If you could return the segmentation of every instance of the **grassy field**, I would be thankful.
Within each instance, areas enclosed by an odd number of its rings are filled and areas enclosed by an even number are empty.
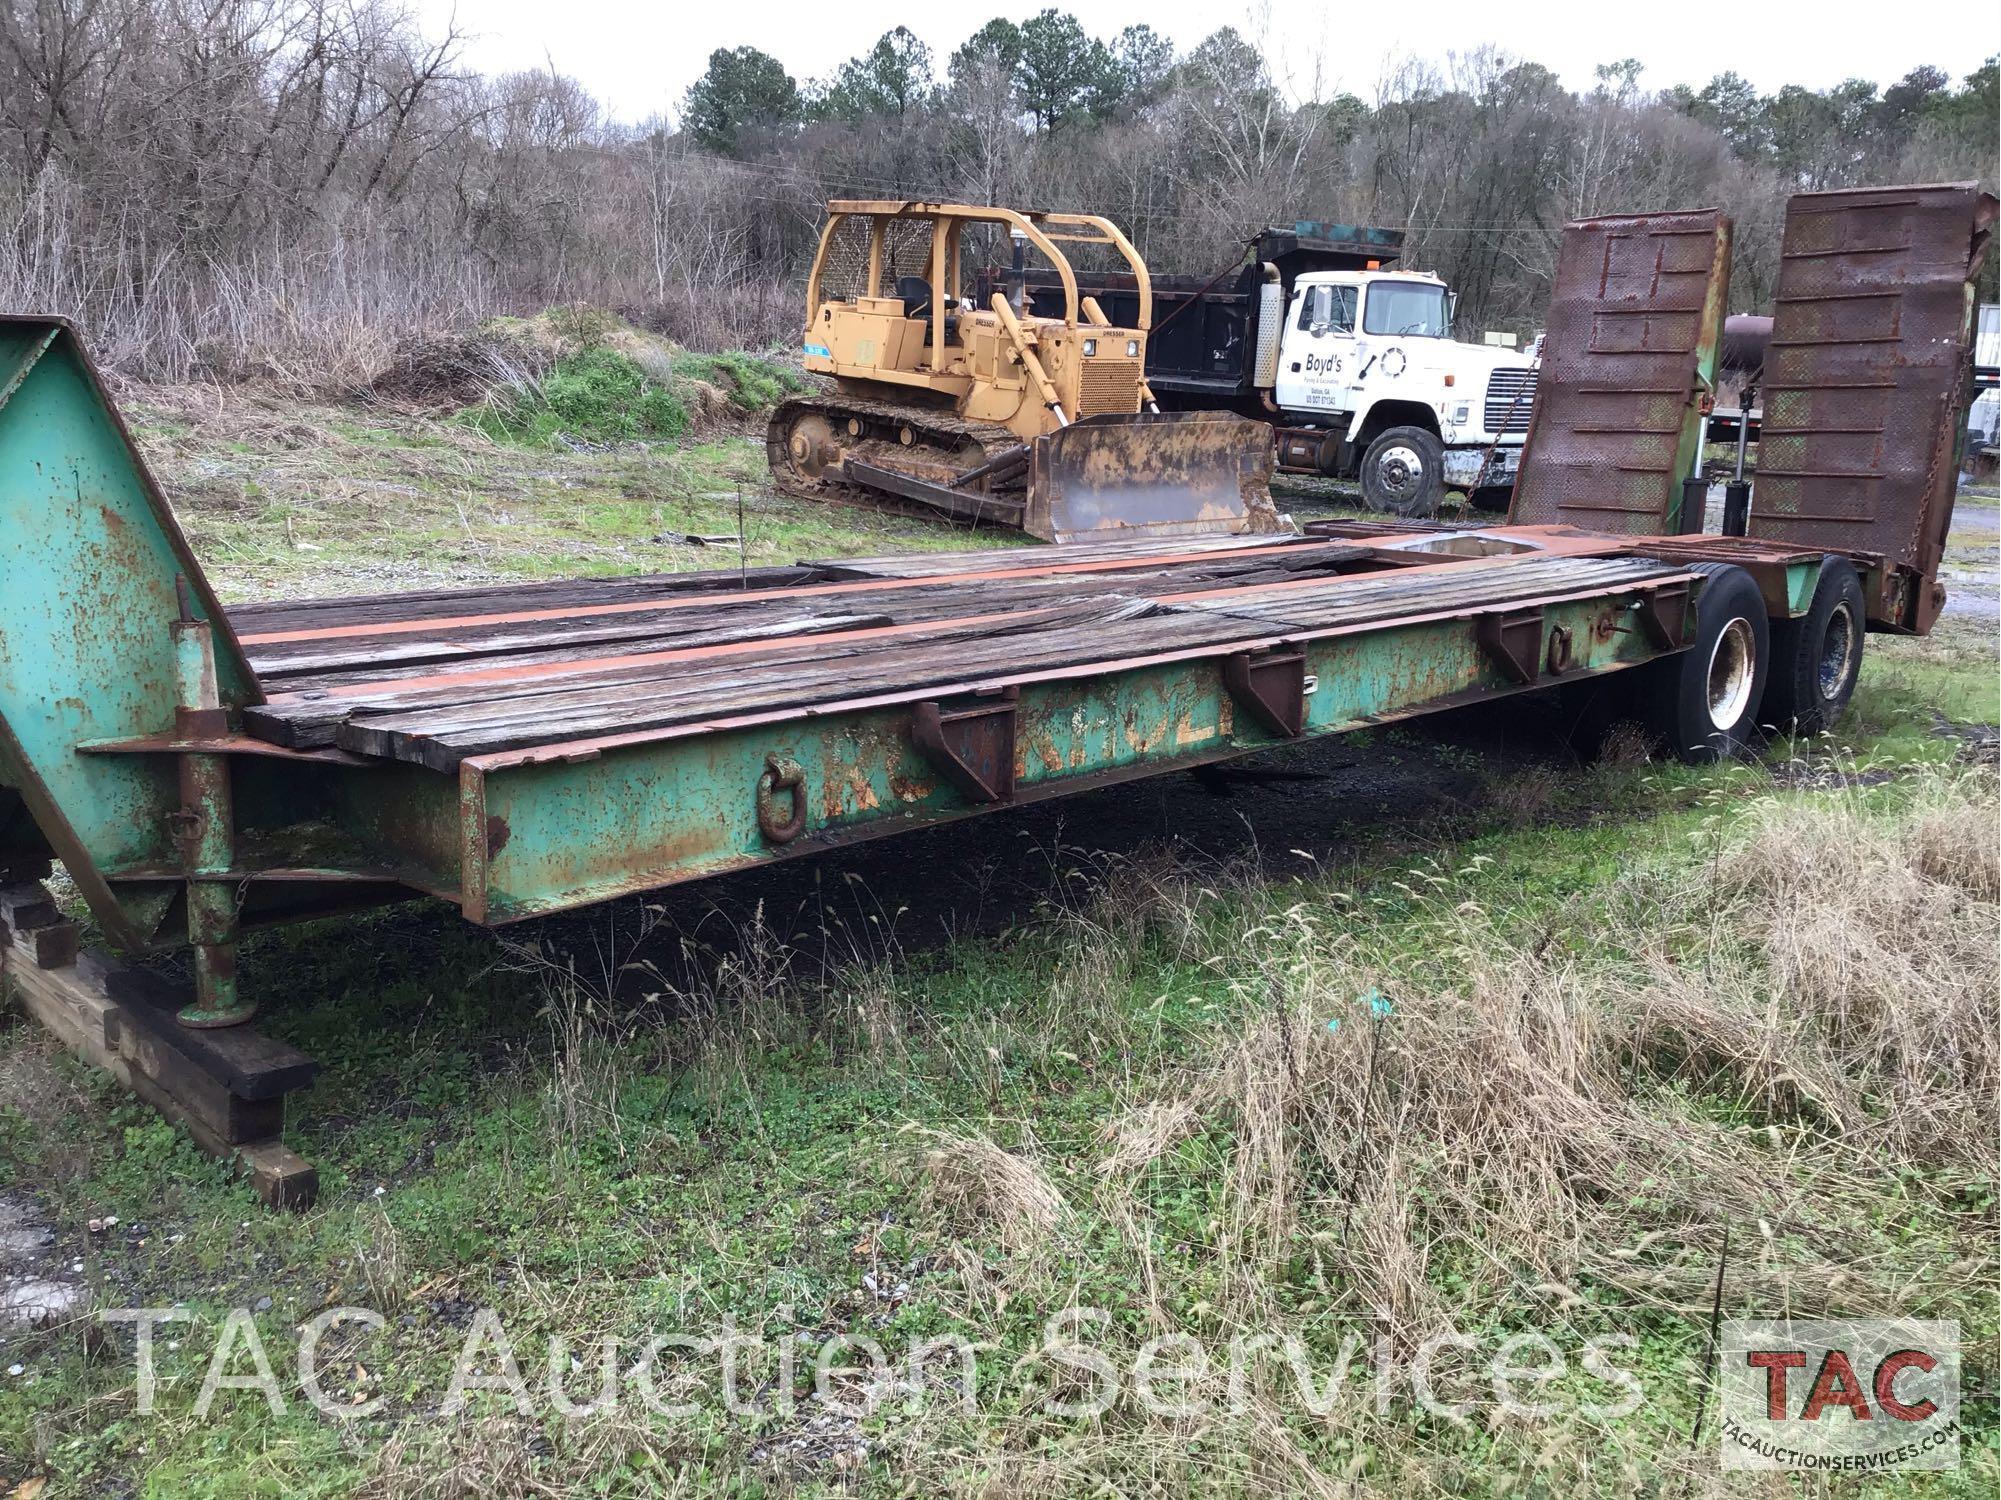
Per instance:
[[[948,549],[976,544],[965,531],[921,520],[793,500],[769,491],[762,435],[742,422],[711,422],[689,441],[581,446],[504,441],[457,417],[255,400],[202,388],[154,389],[126,404],[149,459],[169,483],[190,538],[227,601],[451,586],[498,579],[676,571],[789,561],[802,557]]]
[[[1579,768],[1548,735],[1512,720],[1367,736],[1269,761],[1322,780],[1250,787],[1196,826],[1196,791],[1147,785],[1090,795],[1050,822],[1006,814],[794,871],[486,935],[431,904],[286,931],[246,945],[245,985],[274,999],[264,1024],[326,1062],[287,1136],[323,1172],[322,1204],[302,1217],[270,1215],[183,1136],[23,1024],[0,1030],[0,1212],[53,1234],[49,1260],[101,1308],[162,1307],[154,1411],[142,1414],[130,1332],[87,1317],[0,1339],[0,1494],[198,1496],[1782,1494],[1794,1483],[1718,1471],[1713,1410],[1698,1442],[1711,1314],[1955,1317],[1967,1340],[1962,1468],[1848,1485],[1872,1494],[1991,1495],[1995,1489],[1997,950],[1996,628],[1976,611],[1922,642],[1873,639],[1856,710],[1837,736],[1701,772],[1624,755]],[[770,497],[758,443],[715,423],[687,443],[576,452],[497,439],[465,421],[151,390],[129,404],[194,540],[229,598],[734,564],[737,551],[677,539],[743,532],[752,561],[967,544],[965,532]],[[221,1340],[237,1377],[256,1373],[236,1308],[270,1357],[282,1412],[255,1389],[200,1390]],[[317,1348],[328,1413],[302,1399],[298,1330],[340,1306],[380,1317],[329,1326]],[[531,1399],[482,1388],[449,1413],[455,1363],[504,1381],[503,1335]],[[1488,1371],[1505,1344],[1516,1380],[1552,1409],[1530,1416],[1501,1400]],[[1992,569],[1992,534],[1954,538],[1968,569]],[[1417,1354],[1447,1329],[1462,1337],[1424,1376]]]

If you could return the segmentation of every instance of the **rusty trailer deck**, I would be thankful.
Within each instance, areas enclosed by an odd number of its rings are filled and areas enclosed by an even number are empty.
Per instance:
[[[1680,640],[1698,578],[1690,567],[1559,534],[1523,542],[1494,534],[1489,557],[1431,553],[1427,536],[1377,546],[1320,538],[1235,538],[1072,551],[806,563],[756,576],[704,574],[229,610],[225,616],[259,694],[214,738],[102,737],[86,754],[145,759],[208,748],[234,768],[239,843],[270,853],[214,872],[245,890],[244,921],[341,896],[340,884],[392,885],[450,899],[474,922],[498,924],[972,813],[1249,753],[1289,739],[1356,728],[1647,662]],[[345,871],[305,872],[286,848],[306,807],[326,830],[356,844]],[[180,877],[153,857],[102,870],[115,896]]]

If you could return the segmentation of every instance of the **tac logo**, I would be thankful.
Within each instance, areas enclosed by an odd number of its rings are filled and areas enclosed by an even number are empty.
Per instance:
[[[1956,1468],[1959,1461],[1959,1340],[1957,1323],[1907,1320],[1792,1321],[1740,1320],[1723,1324],[1719,1371],[1722,1465],[1725,1469],[1796,1470],[1837,1473]]]

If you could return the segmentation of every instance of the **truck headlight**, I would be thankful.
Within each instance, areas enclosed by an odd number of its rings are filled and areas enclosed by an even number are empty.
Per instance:
[[[1135,339],[1133,340],[1128,340],[1126,344],[1126,356],[1136,358],[1139,354],[1139,342]]]
[[[1082,346],[1084,357],[1094,357],[1097,351],[1097,341],[1093,339],[1085,339]]]
[[[1453,408],[1452,421],[1454,425],[1465,425],[1469,419],[1470,409],[1469,403],[1460,403]]]

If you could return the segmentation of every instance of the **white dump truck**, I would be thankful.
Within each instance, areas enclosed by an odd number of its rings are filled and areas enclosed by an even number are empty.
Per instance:
[[[1463,490],[1484,508],[1505,509],[1533,406],[1537,368],[1531,355],[1452,338],[1453,293],[1437,275],[1394,268],[1403,240],[1397,231],[1304,222],[1262,231],[1250,241],[1250,259],[1214,278],[1155,274],[1146,366],[1147,379],[1163,409],[1230,409],[1272,424],[1279,470],[1359,481],[1365,502],[1373,509],[1408,516],[1430,515],[1448,489]],[[1079,291],[1094,294],[1113,323],[1136,316],[1136,298],[1127,275],[1079,272]],[[1060,285],[1033,271],[1008,273],[1029,300],[1062,296]]]

